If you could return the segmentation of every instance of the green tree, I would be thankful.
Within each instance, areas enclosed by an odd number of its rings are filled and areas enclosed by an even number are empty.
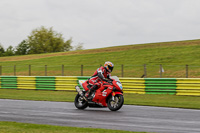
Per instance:
[[[78,43],[77,45],[73,47],[74,51],[79,50],[83,50],[84,49],[83,44],[84,43]]]
[[[15,53],[15,48],[14,50],[13,46],[9,46],[6,51],[5,54],[5,56],[13,56]]]
[[[43,26],[39,28],[32,31],[30,36],[28,36],[28,40],[27,41],[30,49],[29,52],[31,54],[37,54],[44,53],[57,52],[68,51],[67,47],[71,47],[71,39],[65,42],[63,36],[62,38],[62,34],[55,32],[52,27],[48,29]]]
[[[16,51],[15,54],[18,55],[24,55],[28,54],[29,48],[29,46],[26,40],[24,40],[16,47]]]
[[[69,51],[74,47],[71,46],[72,40],[72,38],[70,38],[70,39],[66,41],[63,45],[63,51],[62,49],[63,52],[68,51]]]
[[[0,57],[4,56],[5,51],[2,45],[0,43]]]

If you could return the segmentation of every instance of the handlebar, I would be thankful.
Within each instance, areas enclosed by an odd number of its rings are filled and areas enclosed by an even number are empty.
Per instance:
[[[112,82],[114,81],[112,80],[108,80],[108,81],[109,84],[114,84]]]

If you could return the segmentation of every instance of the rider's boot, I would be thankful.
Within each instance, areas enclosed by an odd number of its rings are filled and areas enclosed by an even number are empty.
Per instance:
[[[91,85],[89,85],[87,86],[88,90],[87,92],[86,90],[85,97],[87,97],[88,98],[91,92]]]
[[[90,88],[85,94],[85,98],[86,96],[88,98],[91,92]]]
[[[97,90],[98,86],[97,85],[93,85],[89,91],[88,99],[90,100],[94,97],[92,95],[95,90]]]

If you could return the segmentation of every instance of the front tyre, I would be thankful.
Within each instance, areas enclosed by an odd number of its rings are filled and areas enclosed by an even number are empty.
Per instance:
[[[114,96],[114,100],[113,102],[112,97],[113,96],[109,97],[107,105],[108,107],[111,111],[115,111],[119,110],[122,106],[124,102],[124,98],[123,95],[118,94]]]
[[[78,93],[75,98],[74,103],[76,107],[76,108],[80,109],[84,109],[88,106],[88,102],[83,99],[85,98],[81,97]]]

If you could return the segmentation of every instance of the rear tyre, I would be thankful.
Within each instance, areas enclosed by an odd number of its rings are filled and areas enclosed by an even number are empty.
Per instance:
[[[75,98],[74,103],[76,107],[76,108],[80,109],[84,109],[88,106],[88,102],[83,99],[85,98],[81,97],[78,93]]]
[[[108,107],[111,111],[115,111],[119,110],[122,106],[124,102],[124,98],[123,95],[117,94],[119,95],[115,95],[114,97],[114,101],[113,102],[112,97],[113,96],[109,97],[107,105],[108,105]]]

